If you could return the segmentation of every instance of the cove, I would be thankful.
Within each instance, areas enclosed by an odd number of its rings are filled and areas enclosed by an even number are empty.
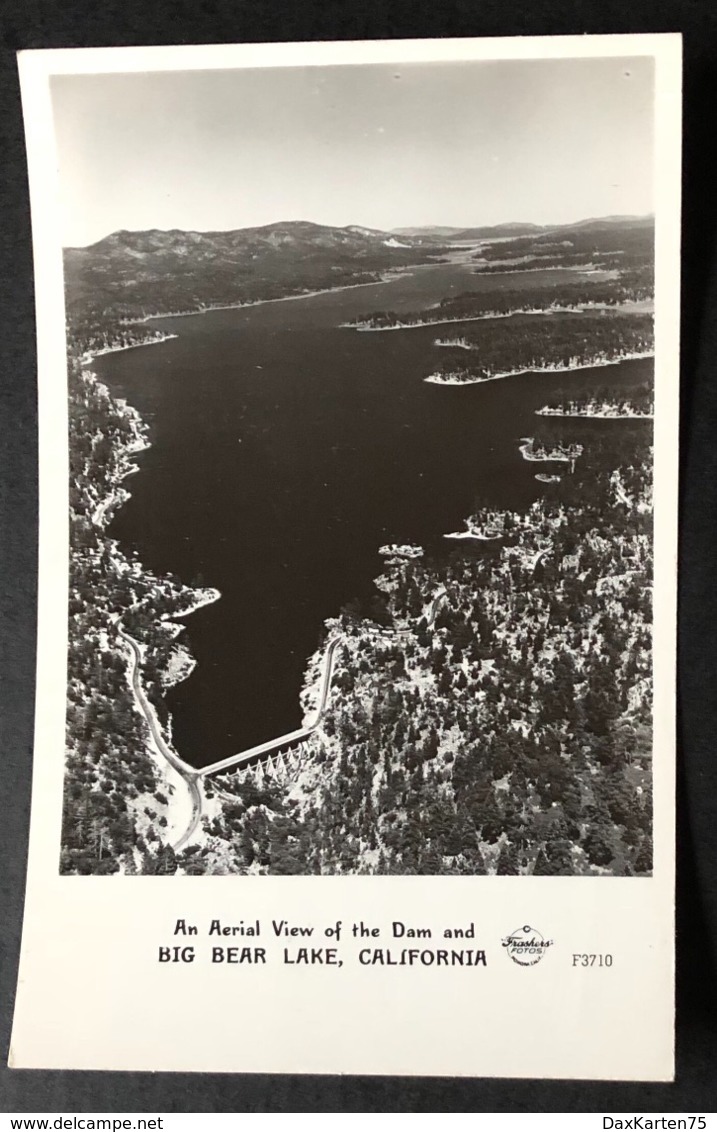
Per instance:
[[[418,543],[430,554],[456,553],[456,545],[442,535],[459,529],[476,504],[522,509],[540,494],[534,467],[519,456],[520,437],[535,433],[535,412],[566,380],[566,373],[528,374],[480,385],[446,388],[424,382],[439,355],[433,327],[389,334],[361,334],[340,325],[375,309],[410,311],[458,291],[479,288],[487,283],[457,264],[416,269],[382,284],[182,318],[156,319],[153,326],[178,336],[159,344],[96,357],[91,367],[114,395],[126,398],[149,424],[151,447],[137,459],[141,470],[126,483],[132,495],[113,520],[109,533],[153,571],[220,589],[221,599],[188,617],[183,635],[198,663],[191,677],[167,691],[174,745],[184,759],[199,768],[300,726],[299,693],[308,656],[317,648],[324,621],[357,597],[368,609],[383,562],[377,548],[387,543]],[[601,384],[605,371],[585,369],[572,375],[576,395]],[[651,364],[631,360],[612,371],[644,366]],[[584,433],[605,423],[580,422]]]

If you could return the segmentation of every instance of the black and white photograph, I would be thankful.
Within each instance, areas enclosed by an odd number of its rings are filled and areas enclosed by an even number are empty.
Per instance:
[[[638,35],[31,50],[20,57],[37,305],[39,521],[37,688],[27,887],[9,1064],[17,1068],[668,1081],[673,1076],[674,727],[679,336],[680,37]]]
[[[50,84],[59,173],[67,344],[70,532],[66,733],[60,873],[66,875],[359,875],[645,877],[652,873],[653,644],[654,60],[615,56],[55,75]]]

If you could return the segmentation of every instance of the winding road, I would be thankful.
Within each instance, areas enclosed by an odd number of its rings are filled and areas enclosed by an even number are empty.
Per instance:
[[[140,676],[142,656],[139,644],[117,623],[118,634],[130,647],[131,658],[130,683],[137,704],[145,718],[153,740],[159,752],[186,783],[190,796],[192,807],[191,818],[187,828],[182,835],[172,846],[175,852],[180,852],[194,835],[200,823],[202,814],[202,793],[199,780],[210,774],[244,765],[262,755],[266,755],[308,739],[318,727],[327,705],[333,672],[335,651],[341,641],[341,637],[334,637],[328,642],[324,653],[321,691],[314,721],[309,725],[197,770],[184,763],[166,742],[155,712],[143,689]]]
[[[153,740],[160,753],[185,782],[189,791],[192,807],[192,814],[188,827],[172,848],[176,851],[180,851],[194,834],[200,823],[202,811],[202,794],[197,780],[198,776],[197,772],[182,761],[167,744],[164,738],[154,709],[147,698],[141,683],[140,670],[142,658],[139,644],[117,624],[118,634],[130,647],[132,661],[130,673],[130,682],[135,699],[147,722]]]
[[[325,712],[329,697],[334,668],[336,651],[342,639],[339,635],[327,641],[324,653],[320,696],[313,721],[308,725],[206,766],[198,770],[186,764],[166,742],[155,712],[142,687],[141,674],[142,655],[139,644],[117,622],[118,635],[129,645],[131,658],[130,683],[137,705],[145,718],[157,750],[184,781],[189,792],[192,806],[191,818],[186,830],[172,847],[176,852],[181,851],[194,835],[201,821],[203,796],[200,783],[202,779],[210,775],[246,765],[260,758],[306,741],[317,729]],[[445,587],[441,586],[436,592],[430,605],[427,618],[429,625],[433,623],[440,604],[448,596]],[[407,629],[399,635],[408,635]]]

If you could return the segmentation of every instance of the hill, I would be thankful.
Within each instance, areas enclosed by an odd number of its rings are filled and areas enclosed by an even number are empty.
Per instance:
[[[85,248],[66,248],[64,255],[67,320],[72,338],[82,351],[93,351],[154,340],[159,333],[146,325],[147,318],[300,295],[315,291],[380,282],[392,270],[440,261],[450,243],[481,242],[476,252],[476,272],[499,271],[532,263],[545,267],[557,262],[568,266],[567,247],[569,243],[574,264],[593,262],[599,252],[606,265],[615,248],[624,267],[627,253],[651,257],[651,218],[605,217],[552,228],[522,223],[508,223],[490,227],[401,229],[391,232],[355,225],[336,227],[305,221],[287,221],[228,231],[120,230]]]
[[[284,249],[310,251],[317,248],[347,250],[359,253],[384,245],[391,240],[392,233],[358,226],[339,228],[302,221],[284,221],[262,226],[225,231],[193,231],[152,229],[145,231],[120,230],[85,248],[66,249],[72,258],[88,258],[125,252],[136,256],[159,255],[198,256],[219,255],[241,259],[261,251]]]
[[[517,236],[540,232],[544,230],[540,225],[528,223],[515,222],[489,226],[463,228],[457,227],[433,226],[396,228],[392,230],[394,235],[416,240],[459,241],[474,239],[495,238],[506,236]]]
[[[503,240],[507,238],[552,236],[558,233],[566,235],[579,230],[610,231],[620,227],[641,228],[651,228],[654,222],[652,216],[632,216],[614,215],[600,218],[591,218],[559,225],[543,225],[526,222],[511,222],[490,226],[465,227],[467,228],[431,226],[396,228],[392,230],[393,234],[414,240],[432,240],[454,242],[461,242],[471,240]]]
[[[299,221],[286,221],[258,227],[219,232],[169,230],[117,231],[88,247],[64,249],[67,315],[73,338],[86,349],[105,348],[127,337],[127,326],[155,315],[202,310],[213,306],[234,305],[350,285],[379,282],[389,269],[436,260],[441,247],[404,239],[400,242],[390,233],[354,226],[340,228]],[[139,327],[128,333],[140,335]]]

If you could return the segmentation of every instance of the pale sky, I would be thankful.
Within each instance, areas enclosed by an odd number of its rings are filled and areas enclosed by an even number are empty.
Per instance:
[[[52,89],[60,165],[64,246],[85,246],[119,229],[227,230],[286,220],[306,220],[333,225],[359,224],[383,229],[424,225],[476,226],[511,221],[557,223],[610,214],[644,214],[652,211],[653,65],[649,57],[288,68],[53,77]]]

